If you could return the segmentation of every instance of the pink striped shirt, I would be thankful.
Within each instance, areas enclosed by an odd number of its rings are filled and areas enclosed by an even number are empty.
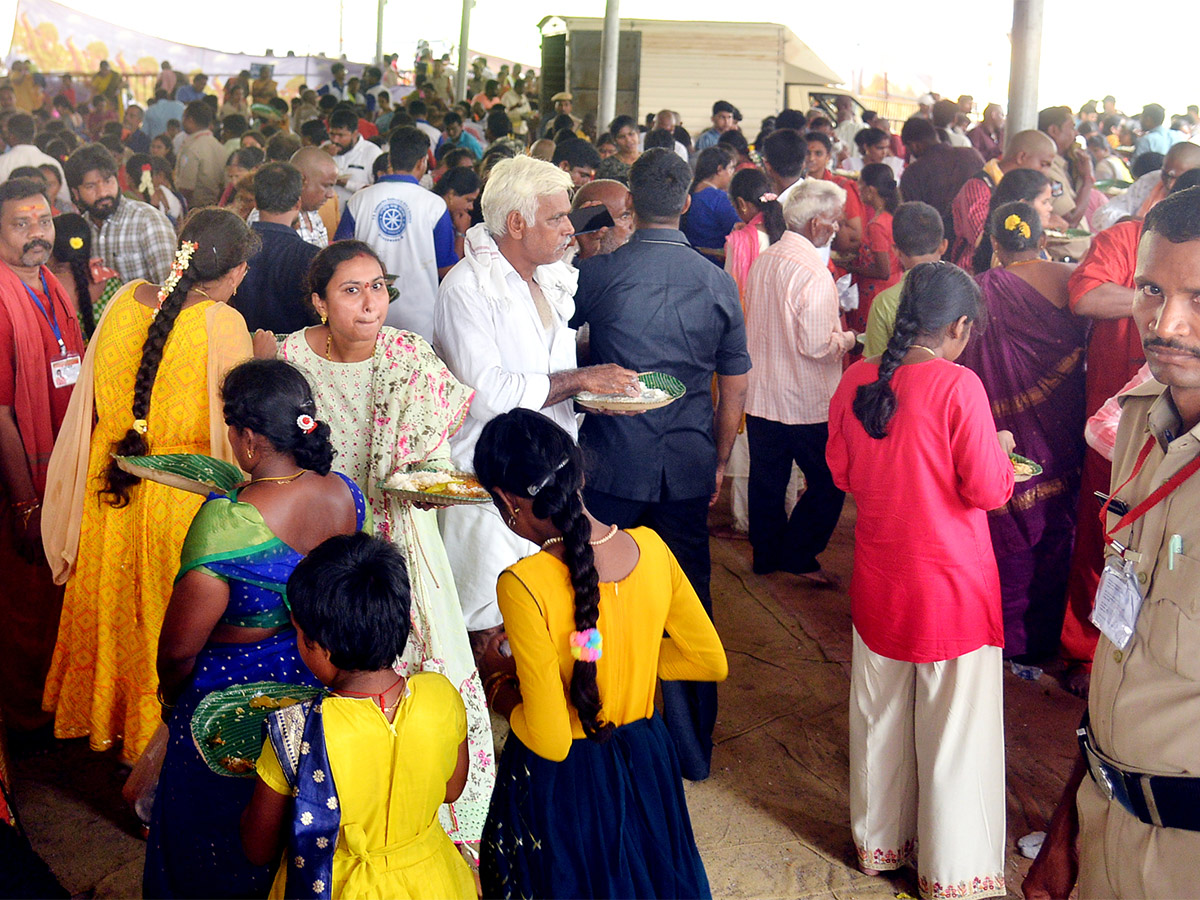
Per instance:
[[[827,422],[830,401],[842,374],[841,358],[854,341],[853,332],[841,331],[837,288],[825,263],[809,239],[789,230],[780,240],[763,251],[751,267],[746,284],[745,305],[748,350],[752,359],[745,413],[785,424],[811,424]]]

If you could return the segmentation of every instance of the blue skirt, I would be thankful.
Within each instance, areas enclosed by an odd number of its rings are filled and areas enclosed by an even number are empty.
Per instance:
[[[707,876],[694,839],[675,751],[662,718],[656,712],[652,717],[618,727],[604,745],[584,738],[574,741],[565,761],[554,763],[535,754],[510,733],[499,763],[496,784],[482,838],[480,871],[484,897],[593,898],[710,898]]]
[[[226,898],[265,897],[271,887],[275,866],[252,866],[243,853],[240,836],[240,815],[249,802],[258,778],[221,776],[209,769],[196,748],[191,733],[191,715],[202,698],[211,692],[247,682],[270,681],[318,686],[318,682],[299,657],[295,632],[290,629],[260,642],[245,644],[210,644],[199,654],[190,686],[181,697],[168,724],[169,741],[153,805],[144,870],[143,895],[147,898]]]

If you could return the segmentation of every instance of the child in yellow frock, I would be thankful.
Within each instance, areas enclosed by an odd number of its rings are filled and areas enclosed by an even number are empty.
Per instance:
[[[287,852],[270,896],[294,898],[461,898],[475,900],[473,874],[438,822],[439,805],[455,801],[465,785],[468,765],[465,710],[458,692],[447,678],[435,672],[399,677],[390,666],[401,654],[409,636],[409,585],[403,557],[393,544],[361,533],[328,539],[297,565],[287,585],[301,658],[332,694],[277,711],[268,720],[268,738],[258,763],[256,791],[242,818],[242,841],[248,859],[260,865],[277,861],[286,844]]]

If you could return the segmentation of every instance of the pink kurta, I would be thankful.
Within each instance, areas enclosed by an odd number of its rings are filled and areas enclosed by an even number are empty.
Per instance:
[[[877,380],[878,362],[861,361],[848,368],[831,401],[827,458],[836,486],[853,494],[857,507],[854,566],[850,590],[853,625],[871,651],[894,660],[922,663],[953,659],[987,645],[1004,646],[999,583],[986,512],[1007,502],[1013,491],[1013,469],[998,441],[987,397],[979,378],[970,370],[940,359],[900,367],[891,382],[899,403],[883,440],[869,437],[851,409],[857,387]]]

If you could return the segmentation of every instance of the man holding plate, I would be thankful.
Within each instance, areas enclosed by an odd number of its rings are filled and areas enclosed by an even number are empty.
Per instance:
[[[657,531],[675,555],[711,617],[707,509],[716,497],[741,419],[750,365],[743,317],[735,281],[692,249],[678,225],[689,205],[690,167],[669,150],[653,149],[641,155],[631,168],[630,179],[636,230],[628,242],[611,253],[581,262],[574,325],[589,324],[591,362],[616,364],[640,372],[662,372],[682,382],[687,393],[670,405],[635,416],[586,416],[579,438],[593,463],[585,490],[585,504],[599,519],[626,528],[645,525]],[[664,711],[685,779],[702,780],[708,776],[717,703],[715,683],[663,682]],[[719,396],[714,414],[712,384],[715,373]]]

